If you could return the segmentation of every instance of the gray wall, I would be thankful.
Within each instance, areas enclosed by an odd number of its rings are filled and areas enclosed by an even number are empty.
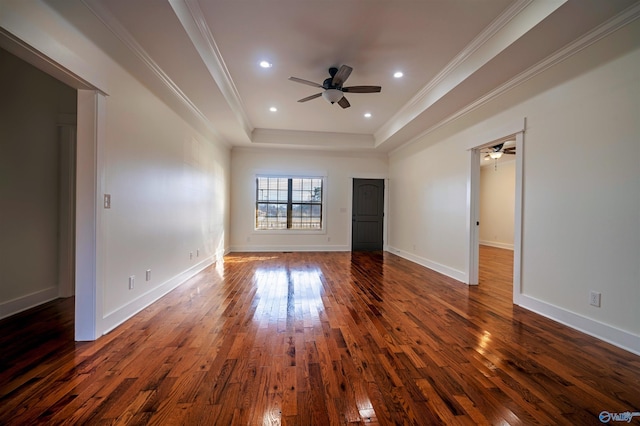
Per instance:
[[[0,318],[30,305],[57,296],[58,263],[59,205],[59,176],[58,117],[62,114],[76,114],[76,91],[0,48]]]

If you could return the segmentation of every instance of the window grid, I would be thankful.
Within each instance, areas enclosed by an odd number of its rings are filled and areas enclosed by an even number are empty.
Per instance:
[[[291,178],[257,177],[256,182],[256,230],[267,230],[289,229],[298,230],[322,230],[322,212],[323,182],[322,178]]]

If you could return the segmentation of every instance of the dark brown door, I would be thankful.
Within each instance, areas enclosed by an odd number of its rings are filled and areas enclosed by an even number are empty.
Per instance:
[[[383,249],[383,227],[384,205],[384,180],[380,179],[353,179],[353,199],[352,246],[352,251],[374,251]]]

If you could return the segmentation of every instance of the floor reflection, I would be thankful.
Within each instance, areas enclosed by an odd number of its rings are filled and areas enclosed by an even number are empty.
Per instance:
[[[253,279],[256,290],[257,307],[255,312],[254,321],[259,321],[263,327],[271,322],[278,321],[278,330],[291,329],[295,326],[295,321],[317,321],[324,310],[322,298],[324,291],[322,280],[322,271],[318,268],[279,267],[281,268],[258,267],[254,272]]]
[[[358,287],[360,293],[366,294],[369,298],[368,308],[376,315],[380,314],[382,308],[381,304],[384,300],[385,291],[384,252],[351,252],[351,276],[358,277],[362,277],[360,280],[352,282]]]

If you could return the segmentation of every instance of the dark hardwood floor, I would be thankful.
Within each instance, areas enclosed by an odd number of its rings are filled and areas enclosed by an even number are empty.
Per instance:
[[[224,262],[204,271],[96,342],[73,343],[73,299],[58,300],[0,322],[0,425],[71,424],[240,425],[441,424],[537,424],[598,425],[600,412],[640,412],[640,357],[512,305],[511,251],[482,247],[480,286],[467,286],[388,253],[252,253],[228,255]]]

